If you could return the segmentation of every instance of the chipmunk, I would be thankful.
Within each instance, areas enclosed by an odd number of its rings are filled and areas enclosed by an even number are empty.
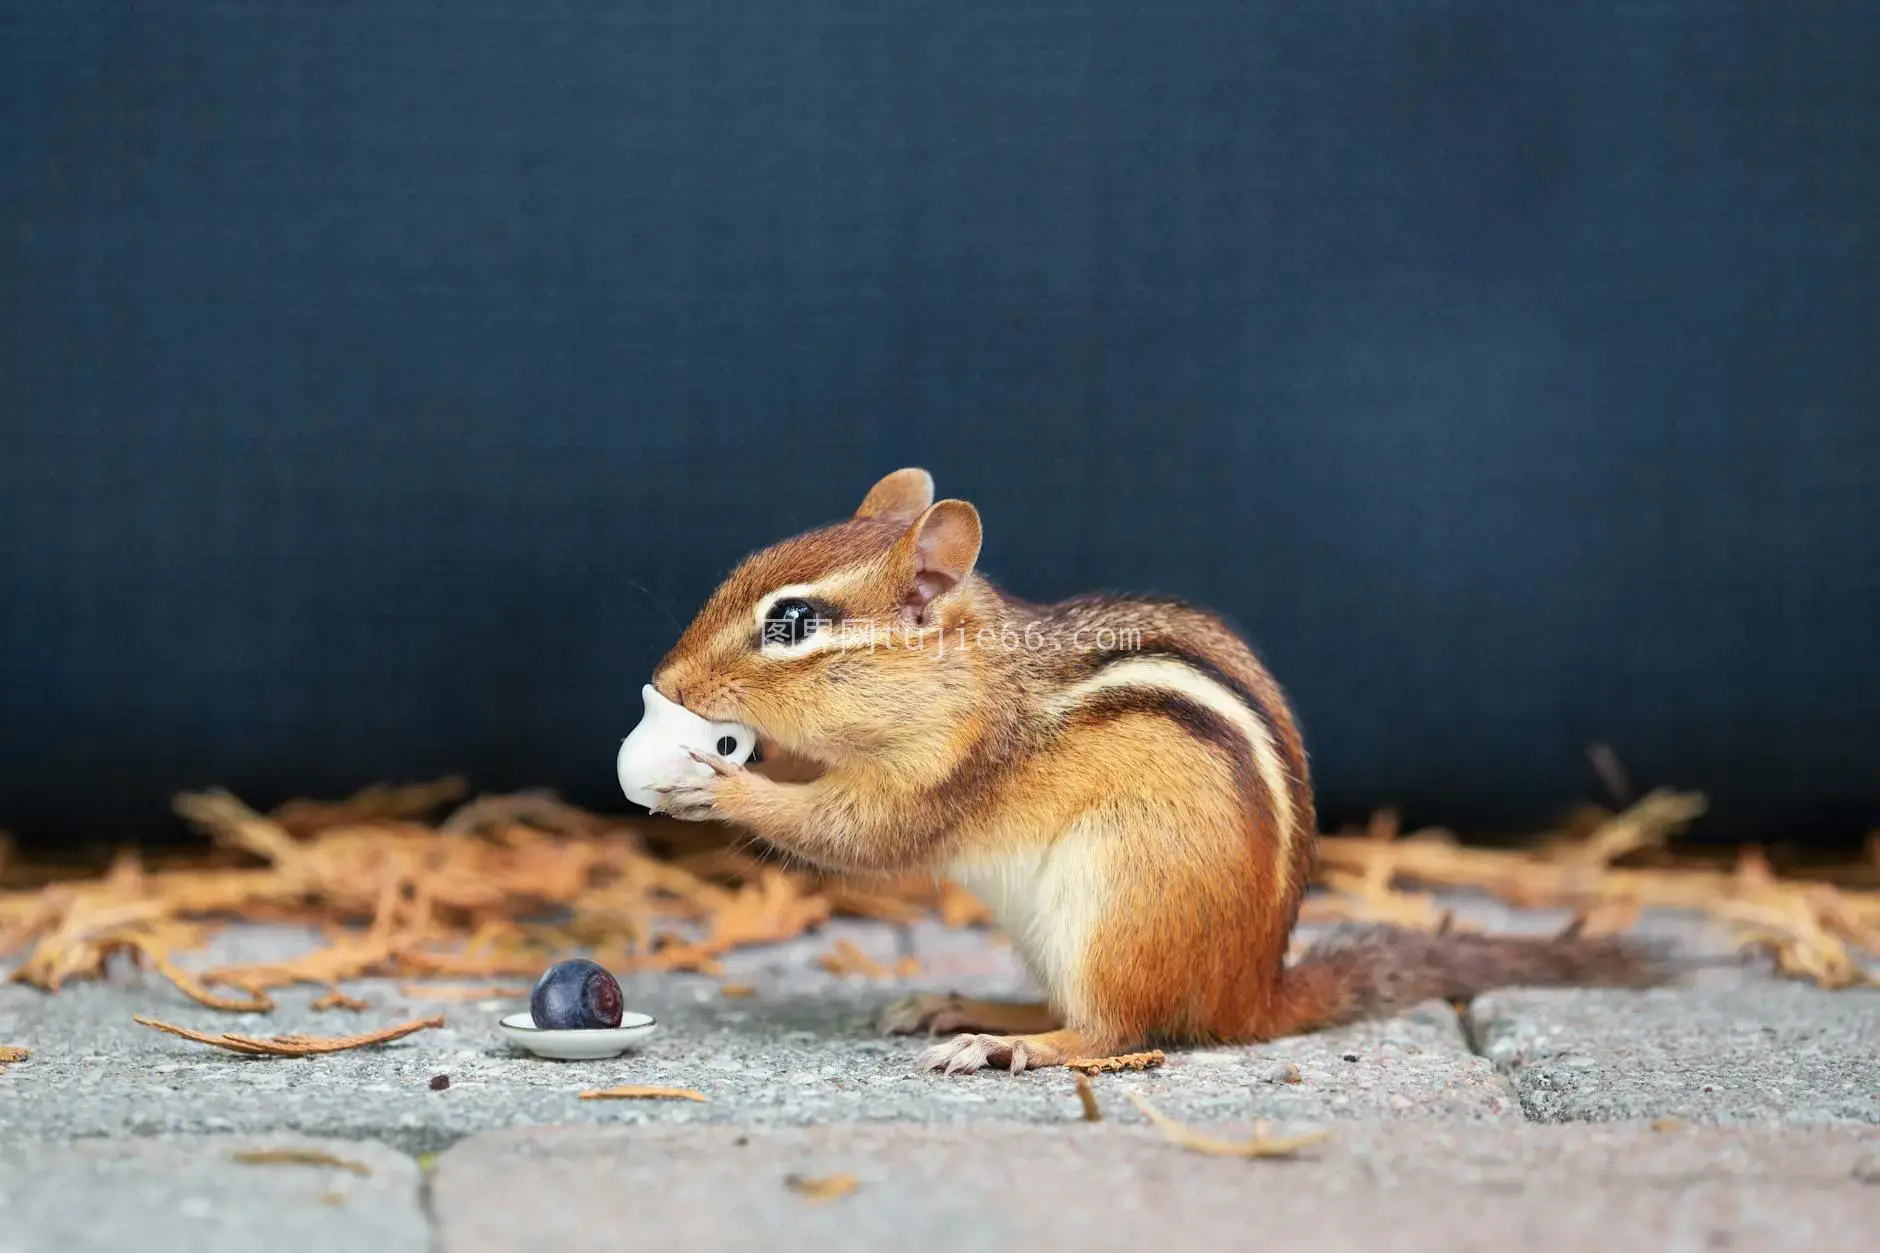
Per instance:
[[[654,672],[655,690],[705,718],[751,725],[764,749],[810,767],[792,781],[695,753],[711,773],[661,789],[656,810],[682,819],[726,821],[819,868],[865,876],[927,872],[956,881],[988,906],[1048,1000],[1031,1005],[922,994],[888,1008],[879,1024],[892,1033],[959,1033],[921,1054],[922,1066],[956,1073],[996,1065],[1015,1072],[1147,1046],[1260,1041],[1351,1021],[1432,998],[1457,999],[1508,984],[1646,985],[1660,980],[1645,952],[1610,937],[1512,938],[1374,927],[1332,936],[1289,967],[1285,957],[1309,877],[1317,824],[1306,754],[1285,695],[1249,646],[1215,614],[1174,600],[1094,595],[1038,606],[1003,592],[976,568],[983,536],[979,512],[965,500],[935,500],[931,475],[909,467],[878,481],[849,519],[754,552],[721,584]]]

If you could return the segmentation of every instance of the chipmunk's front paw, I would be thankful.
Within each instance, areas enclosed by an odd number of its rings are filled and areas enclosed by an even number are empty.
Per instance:
[[[887,1034],[913,1034],[923,1032],[932,1035],[960,1032],[987,1033],[995,1035],[1020,1035],[1049,1032],[1062,1026],[1062,1020],[1046,1003],[984,1000],[949,994],[926,993],[910,996],[887,1006],[876,1018],[876,1027]]]
[[[743,799],[753,777],[740,765],[734,765],[719,758],[693,752],[691,757],[711,768],[712,773],[701,777],[687,779],[654,789],[658,796],[653,812],[688,821],[700,821],[730,818],[734,807]]]
[[[895,1035],[923,1033],[936,1035],[949,1031],[956,1031],[968,1025],[964,999],[956,994],[940,994],[924,993],[906,997],[889,1005],[879,1012],[875,1020],[876,1029],[884,1034]]]

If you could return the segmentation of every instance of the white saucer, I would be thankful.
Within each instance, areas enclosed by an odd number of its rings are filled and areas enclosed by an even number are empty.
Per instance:
[[[536,1027],[528,1010],[508,1015],[500,1020],[500,1028],[516,1046],[542,1057],[560,1060],[595,1060],[615,1057],[654,1032],[657,1026],[656,1019],[643,1013],[625,1012],[618,1028],[549,1030]]]

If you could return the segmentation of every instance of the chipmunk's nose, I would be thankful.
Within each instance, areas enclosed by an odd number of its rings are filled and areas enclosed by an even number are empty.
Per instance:
[[[676,704],[683,705],[682,686],[675,681],[674,673],[669,669],[663,669],[655,672],[651,679],[651,686],[660,696]]]
[[[655,672],[651,685],[664,698],[681,707],[690,708],[687,702],[687,695],[697,695],[698,685],[694,677],[688,675],[678,666]]]

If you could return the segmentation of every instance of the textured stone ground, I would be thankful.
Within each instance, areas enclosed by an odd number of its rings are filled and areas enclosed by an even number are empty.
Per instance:
[[[310,992],[289,992],[272,1015],[232,1016],[196,1007],[162,982],[132,975],[51,995],[0,985],[0,1042],[32,1049],[0,1082],[0,1250],[298,1248],[582,1249],[652,1236],[681,1249],[792,1247],[856,1248],[1161,1247],[1467,1248],[1530,1239],[1544,1247],[1851,1248],[1880,1228],[1880,992],[1827,993],[1738,969],[1704,969],[1678,987],[1645,993],[1513,990],[1482,997],[1463,1013],[1432,1003],[1390,1020],[1268,1045],[1178,1052],[1161,1071],[1099,1078],[1106,1121],[1086,1125],[1066,1073],[934,1077],[911,1068],[922,1041],[878,1038],[867,1024],[877,1007],[914,988],[1015,996],[1026,989],[1009,951],[977,934],[844,923],[822,935],[735,957],[730,977],[756,986],[756,997],[727,1000],[702,976],[639,977],[627,983],[629,1001],[662,1021],[644,1050],[611,1062],[551,1063],[515,1054],[494,1028],[507,1003],[437,1005],[370,982],[348,988],[374,1003],[366,1013],[312,1012]],[[378,1049],[307,1059],[257,1059],[225,1054],[137,1027],[133,1012],[203,1029],[344,1034],[434,1012],[448,1025]],[[1213,1160],[1165,1144],[1126,1098],[1134,1091],[1178,1119],[1243,1134],[1251,1118],[1273,1119],[1276,1131],[1332,1130],[1332,1139],[1295,1161]],[[840,936],[886,960],[911,951],[927,970],[912,984],[834,978],[815,964]],[[308,937],[277,929],[230,931],[205,962],[291,953]],[[237,1162],[235,1152],[285,1138],[316,1143],[355,1166]],[[580,1102],[579,1091],[627,1082],[698,1088],[708,1102]],[[816,1204],[784,1187],[786,1174],[857,1173],[855,1194]],[[1500,929],[1547,930],[1563,919],[1464,900],[1463,918]],[[1695,920],[1663,915],[1647,922],[1691,954],[1720,951],[1721,939]]]
[[[1174,1150],[1144,1127],[1107,1123],[1043,1127],[991,1124],[978,1128],[844,1125],[785,1131],[575,1128],[512,1130],[468,1141],[441,1157],[432,1190],[445,1248],[455,1253],[541,1248],[600,1253],[645,1230],[675,1249],[924,1251],[1075,1249],[1092,1253],[1246,1248],[1337,1253],[1395,1250],[1748,1249],[1827,1253],[1871,1251],[1880,1208],[1880,1136],[1874,1129],[1564,1128],[1527,1124],[1353,1123],[1297,1161],[1208,1159]],[[808,1202],[785,1186],[786,1177],[857,1176],[857,1191],[834,1201]]]

